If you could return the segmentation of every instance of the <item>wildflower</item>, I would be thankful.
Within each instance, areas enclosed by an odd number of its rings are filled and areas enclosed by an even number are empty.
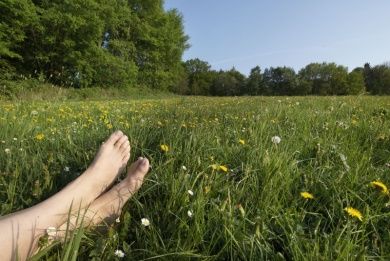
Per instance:
[[[14,137],[13,140],[16,141],[17,141],[17,138]]]
[[[118,223],[120,223],[120,218],[118,218],[120,217],[116,218],[115,222]]]
[[[302,192],[300,193],[301,197],[303,197],[305,199],[314,199],[314,197],[311,193],[304,191],[306,192]]]
[[[281,138],[278,136],[273,136],[271,139],[271,141],[275,144],[279,144],[281,142]]]
[[[114,253],[115,256],[119,258],[123,258],[125,256],[124,252],[118,249],[117,249]]]
[[[45,134],[40,133],[41,134],[37,134],[35,137],[35,139],[39,141],[43,140],[45,136],[43,135]]]
[[[190,210],[188,210],[187,213],[188,217],[192,218],[191,217],[193,216],[193,212]]]
[[[243,145],[245,145],[245,140],[241,139],[239,139],[239,143]]]
[[[142,225],[146,227],[150,225],[150,223],[149,219],[145,218],[142,218],[141,221]]]
[[[343,209],[352,217],[359,219],[361,221],[363,221],[363,217],[360,211],[354,208],[350,207],[347,207]]]
[[[161,151],[166,152],[170,151],[169,150],[169,149],[168,145],[164,144],[160,145],[160,147]]]
[[[389,192],[387,186],[383,183],[379,181],[374,181],[370,183],[373,187],[379,190],[383,193],[385,194],[389,194]]]
[[[229,169],[225,166],[224,165],[220,165],[219,168],[219,170],[221,170],[225,172],[229,171],[227,170]]]
[[[69,172],[70,170],[71,169],[67,166],[65,166],[64,169],[65,172]]]
[[[48,227],[46,230],[46,232],[49,237],[53,237],[57,235],[57,229],[54,227]]]
[[[191,190],[189,190],[187,191],[190,196],[193,196],[194,194],[195,193]]]
[[[7,148],[3,151],[5,151],[5,153],[9,154],[11,151],[9,148]]]
[[[212,164],[211,167],[213,170],[217,170],[218,169],[218,165],[216,164]]]
[[[38,115],[38,111],[34,110],[32,112],[31,110],[31,115],[34,115],[32,116]]]
[[[186,166],[183,165],[182,168],[185,172],[187,170]]]

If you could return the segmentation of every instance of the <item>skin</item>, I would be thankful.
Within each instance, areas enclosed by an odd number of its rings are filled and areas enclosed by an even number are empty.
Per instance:
[[[46,200],[32,207],[1,217],[0,222],[0,229],[1,233],[0,242],[0,260],[25,260],[36,250],[38,241],[41,236],[45,235],[47,227],[57,227],[61,232],[67,223],[69,210],[72,214],[72,218],[80,209],[87,209],[85,218],[86,224],[90,225],[97,224],[108,218],[118,216],[124,204],[140,187],[149,168],[149,163],[147,159],[140,158],[129,168],[127,178],[107,191],[115,179],[124,169],[130,157],[130,144],[127,136],[120,131],[116,131],[106,140],[97,153],[94,160],[85,172],[59,192]],[[75,227],[75,219],[71,218],[70,225]]]

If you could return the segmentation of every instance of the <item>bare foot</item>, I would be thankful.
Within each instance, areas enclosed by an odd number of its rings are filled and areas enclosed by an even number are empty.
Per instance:
[[[115,179],[126,166],[127,162],[130,157],[130,144],[127,136],[120,131],[116,131],[102,144],[94,159],[92,163],[85,172],[86,177],[91,179],[90,180],[93,184],[93,186],[96,190],[95,194],[96,196],[95,198],[101,194],[106,188],[110,186]]]
[[[149,169],[149,161],[144,158],[140,158],[130,166],[127,177],[108,191],[104,193],[93,202],[85,213],[81,211],[80,215],[84,215],[83,220],[83,226],[92,226],[103,222],[108,223],[113,223],[116,218],[120,216],[121,211],[124,205],[131,196],[136,193],[143,183],[144,178]],[[80,221],[77,222],[77,216],[72,216],[69,221],[69,229],[72,230],[80,226]],[[68,221],[58,228],[57,237],[59,238],[63,238],[67,229]]]

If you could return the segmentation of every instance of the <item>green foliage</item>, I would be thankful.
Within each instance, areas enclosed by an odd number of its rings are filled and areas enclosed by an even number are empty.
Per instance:
[[[365,87],[363,71],[359,70],[354,70],[348,74],[347,94],[361,94],[365,91]]]
[[[336,65],[335,63],[311,63],[304,68],[300,70],[299,74],[300,78],[311,85],[312,93],[320,95],[343,95],[348,94],[347,89],[348,88],[347,84],[348,72],[346,67]]]
[[[386,95],[390,94],[390,67],[388,64],[378,65],[372,68],[371,68],[369,64],[365,64],[364,69],[365,83],[366,81],[367,91],[368,91],[372,94],[379,95]]]
[[[259,66],[255,66],[257,67],[252,68],[246,84],[245,87],[245,91],[244,89],[243,94],[252,95],[257,95],[266,94],[266,91],[263,80],[263,75],[261,74],[261,70]]]
[[[210,88],[214,79],[213,78],[213,74],[211,71],[211,65],[208,63],[197,58],[188,60],[184,63],[185,70],[188,76],[188,82],[189,94],[194,95],[210,95]]]
[[[297,95],[296,90],[298,87],[298,83],[296,75],[294,69],[287,67],[277,67],[275,68],[271,67],[270,69],[266,69],[264,73],[264,82],[266,89],[271,90],[273,95]]]
[[[182,23],[182,16],[175,10],[164,11],[163,6],[163,1],[85,0],[47,1],[17,1],[5,0],[0,2],[0,12],[2,19],[0,26],[0,73],[31,75],[36,78],[42,73],[48,81],[57,85],[81,88],[89,86],[112,86],[117,87],[141,85],[153,88],[166,90],[176,85],[181,79],[180,74],[183,70],[181,62],[181,57],[187,45],[188,38],[184,33]]]
[[[212,95],[219,96],[230,96],[241,95],[242,90],[244,89],[245,83],[245,76],[233,68],[230,70],[225,72],[223,71],[219,71],[214,77],[214,79],[210,88],[210,92]]]

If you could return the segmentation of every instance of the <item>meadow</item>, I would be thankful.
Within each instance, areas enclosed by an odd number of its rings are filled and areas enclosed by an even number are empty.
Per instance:
[[[390,186],[390,99],[386,97],[351,96],[347,97],[251,97],[229,98],[177,97],[163,99],[44,102],[0,102],[0,214],[4,215],[33,205],[52,195],[76,177],[88,166],[102,141],[114,130],[119,129],[128,135],[132,146],[132,161],[140,156],[148,157],[152,167],[142,188],[126,205],[118,223],[103,232],[88,229],[75,231],[67,242],[53,244],[38,253],[37,258],[44,260],[117,260],[116,250],[124,251],[124,260],[384,260],[390,259],[390,197],[386,186]],[[146,217],[151,224],[145,227],[140,221]]]

